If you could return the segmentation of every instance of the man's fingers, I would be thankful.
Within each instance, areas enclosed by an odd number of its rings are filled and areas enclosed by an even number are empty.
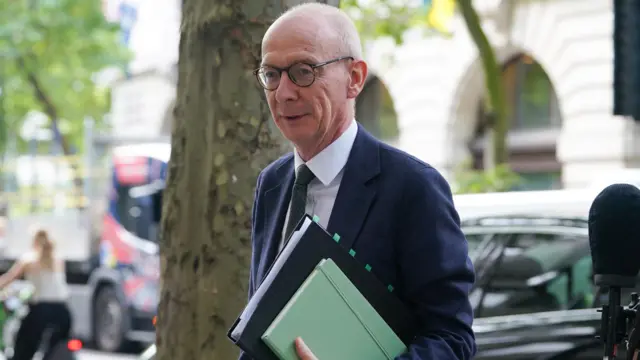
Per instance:
[[[301,360],[317,360],[314,355],[309,348],[300,337],[299,337],[295,339],[295,341],[296,349],[297,353]]]

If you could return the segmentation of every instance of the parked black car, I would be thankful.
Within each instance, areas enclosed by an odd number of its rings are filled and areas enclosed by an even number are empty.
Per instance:
[[[468,240],[477,275],[476,286],[470,297],[475,310],[474,330],[478,347],[477,359],[581,359],[602,359],[602,345],[594,338],[599,328],[600,314],[593,308],[596,290],[591,280],[591,262],[586,219],[550,218],[538,216],[512,215],[508,216],[478,218],[465,221],[463,227]]]
[[[477,360],[589,360],[602,359],[603,346],[595,337],[600,327],[600,314],[596,309],[604,300],[592,282],[592,265],[588,240],[587,220],[583,218],[548,217],[536,215],[503,215],[495,217],[468,219],[463,222],[463,228],[469,243],[470,253],[476,269],[477,276],[476,285],[470,296],[475,312],[474,329],[478,347]],[[152,345],[140,359],[152,360],[156,349]],[[629,299],[630,291],[623,293],[623,303]]]

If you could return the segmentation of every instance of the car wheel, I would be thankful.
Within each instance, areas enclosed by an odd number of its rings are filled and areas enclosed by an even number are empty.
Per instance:
[[[118,298],[115,289],[110,286],[101,288],[96,297],[93,310],[94,318],[94,339],[97,349],[108,352],[116,352],[121,350],[125,344],[125,331],[124,326],[125,310]]]

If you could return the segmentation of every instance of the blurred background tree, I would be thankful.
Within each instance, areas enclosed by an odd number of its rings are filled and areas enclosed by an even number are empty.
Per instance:
[[[454,172],[455,183],[452,187],[452,191],[457,194],[472,193],[501,192],[513,190],[517,186],[523,182],[522,178],[510,169],[508,165],[504,164],[497,165],[490,169],[484,170],[474,170],[469,161],[458,165]]]
[[[110,24],[104,17],[100,1],[56,0],[14,0],[3,2],[0,20],[0,89],[2,89],[0,101],[0,152],[6,149],[8,139],[5,134],[18,134],[29,112],[39,111],[46,115],[56,143],[60,145],[66,155],[73,153],[82,143],[83,124],[85,117],[90,117],[100,124],[109,108],[109,88],[98,83],[98,74],[105,69],[125,66],[130,56],[127,49],[120,43],[118,24]],[[17,150],[23,150],[27,145],[23,139],[16,139]]]

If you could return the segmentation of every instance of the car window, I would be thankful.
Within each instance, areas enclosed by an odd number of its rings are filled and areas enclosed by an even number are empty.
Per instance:
[[[577,239],[560,235],[531,233],[529,234],[511,234],[499,238],[508,245],[501,261],[495,264],[490,276],[484,278],[483,286],[475,289],[470,296],[478,317],[510,315],[560,310],[586,306],[584,302],[576,303],[576,298],[581,295],[583,299],[590,290],[589,278],[590,270],[590,256],[588,256],[588,242],[579,243]],[[586,251],[587,255],[579,256]]]
[[[514,255],[522,253],[524,251],[529,250],[533,248],[538,249],[544,249],[546,245],[556,241],[562,238],[561,236],[553,234],[539,234],[525,233],[523,234],[516,234],[510,246],[510,253]]]
[[[472,252],[476,250],[481,240],[481,235],[479,234],[474,234],[470,235],[466,235],[466,237],[468,244],[469,252]]]
[[[569,290],[570,279],[568,273],[563,273],[553,280],[547,285],[545,289],[539,290],[542,291],[548,292],[549,296],[553,298],[557,303],[556,308],[551,310],[559,310],[568,309],[570,306],[570,302],[573,298],[573,294]]]
[[[484,297],[481,311],[477,311],[477,317],[486,317],[523,314],[562,310],[562,305],[559,299],[544,288],[525,288],[523,289],[492,289],[487,292]]]
[[[518,255],[523,251],[532,247],[550,243],[563,236],[551,234],[500,234],[501,241],[509,241],[509,245],[504,254],[508,256]],[[496,234],[486,233],[465,233],[465,237],[467,238],[470,253],[478,249],[481,244],[489,238],[495,238]],[[516,235],[514,239],[512,235]]]
[[[492,236],[492,234],[466,234],[465,236],[467,240],[468,244],[469,253],[472,253],[476,251],[482,242],[486,240],[487,238]]]
[[[575,306],[574,308],[590,307],[593,305],[594,295],[594,291],[592,279],[592,259],[590,255],[582,258],[573,266],[572,277],[572,295],[576,301],[582,300],[585,304],[581,306]]]
[[[523,286],[519,288],[495,288],[475,289],[470,298],[472,303],[477,309],[483,291],[486,291],[482,300],[482,308],[476,310],[477,317],[485,317],[522,314],[541,312],[562,310],[568,308],[569,296],[567,292],[568,276],[564,273],[545,285],[533,287]]]

